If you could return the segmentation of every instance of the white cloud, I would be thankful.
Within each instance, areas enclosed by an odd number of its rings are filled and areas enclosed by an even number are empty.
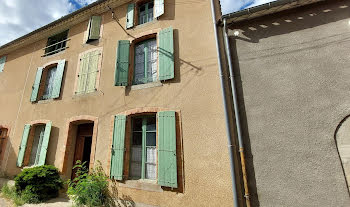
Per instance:
[[[84,6],[92,3],[96,1],[97,0],[74,0],[75,2],[81,6]]]
[[[221,2],[222,13],[225,14],[231,13],[239,10],[263,4],[274,1],[276,0],[220,0]]]

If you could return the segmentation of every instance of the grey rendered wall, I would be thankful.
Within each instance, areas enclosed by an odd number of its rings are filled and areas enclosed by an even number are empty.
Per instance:
[[[335,132],[339,124],[350,112],[350,1],[333,1],[317,4],[231,26],[230,37],[238,86],[244,134],[246,141],[248,171],[254,206],[350,206],[349,194],[335,140]],[[232,33],[236,30],[240,30],[240,35],[236,38]]]

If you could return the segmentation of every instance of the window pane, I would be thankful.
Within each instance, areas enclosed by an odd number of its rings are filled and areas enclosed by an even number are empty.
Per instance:
[[[146,130],[149,131],[156,131],[156,117],[149,117],[147,120],[147,125]]]
[[[147,163],[156,164],[157,155],[157,151],[156,147],[147,147],[146,150],[147,148],[146,153],[146,161]]]
[[[146,173],[145,178],[148,179],[155,180],[156,178],[156,165],[152,164],[146,164]]]
[[[141,163],[131,163],[130,168],[130,176],[133,178],[141,178]]]
[[[147,65],[148,72],[147,70],[148,76],[148,82],[155,82],[157,79],[157,43],[155,39],[148,42],[148,58],[147,62],[148,66]]]
[[[152,21],[153,19],[153,9],[154,5],[153,7],[153,2],[152,2],[148,4],[148,22]]]
[[[146,135],[147,136],[146,141],[146,146],[156,146],[156,132],[147,132]]]
[[[142,131],[142,118],[134,118],[133,121],[133,131]]]
[[[144,83],[145,81],[145,59],[144,44],[139,44],[141,45],[137,45],[135,49],[135,64],[134,79],[134,83],[137,84]]]
[[[142,147],[140,146],[135,147],[133,146],[131,150],[131,158],[130,173],[131,177],[138,178],[142,177],[141,176],[141,172],[142,166],[141,168],[142,156]]]
[[[29,165],[36,165],[38,162],[40,157],[41,147],[42,142],[44,134],[45,126],[46,125],[38,125],[40,126],[36,126],[35,129],[34,139],[31,151],[31,153]]]
[[[53,89],[57,67],[55,65],[55,67],[48,69],[47,74],[46,80],[45,83],[45,88],[44,93],[42,99],[47,99],[51,97],[51,94]]]
[[[142,158],[142,147],[140,146],[133,146],[131,149],[131,161],[134,162],[141,162]]]
[[[133,146],[141,146],[142,144],[142,132],[133,132],[132,143]]]

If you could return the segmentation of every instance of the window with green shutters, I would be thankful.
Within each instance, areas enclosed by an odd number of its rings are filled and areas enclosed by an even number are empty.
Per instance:
[[[47,151],[50,138],[51,129],[52,123],[48,122],[45,124],[37,124],[33,125],[26,124],[23,131],[22,140],[19,149],[17,160],[17,167],[21,167],[25,165],[32,166],[45,165]],[[27,143],[30,139],[31,143]],[[29,132],[33,130],[34,133]],[[31,145],[31,148],[27,147]],[[30,156],[27,159],[26,156]]]
[[[176,136],[176,119],[174,111],[163,111],[156,113],[148,113],[144,115],[135,115],[129,118],[131,121],[130,131],[126,131],[126,115],[120,115],[116,116],[114,124],[113,140],[110,171],[111,177],[117,180],[123,180],[124,153],[127,151],[126,148],[130,148],[127,163],[129,165],[127,177],[130,180],[156,180],[160,186],[176,188],[178,187],[177,175]],[[129,137],[130,141],[126,142],[124,138]],[[130,143],[130,146],[124,146],[124,143]]]
[[[174,70],[174,44],[173,31],[172,27],[161,30],[158,34],[151,34],[152,38],[146,39],[148,40],[138,41],[137,39],[130,43],[129,40],[118,40],[115,75],[115,86],[126,86],[130,84],[135,85],[143,84],[152,82],[163,81],[173,79],[175,75]],[[130,59],[130,49],[131,45],[134,49],[133,55]],[[130,66],[131,59],[133,59],[134,65]],[[132,78],[128,78],[130,74],[133,74]],[[132,71],[129,73],[129,67]]]
[[[61,90],[63,76],[65,68],[65,60],[60,60],[55,63],[56,64],[51,64],[45,68],[40,66],[37,70],[35,77],[34,83],[32,87],[31,102],[35,102],[39,100],[41,100],[54,99],[59,98]]]
[[[0,72],[3,72],[5,65],[6,60],[6,56],[2,56],[4,57],[0,57]]]
[[[89,21],[87,31],[87,37],[86,42],[89,42],[94,40],[98,40],[100,38],[101,26],[101,22],[102,20],[101,16],[92,16]]]
[[[98,49],[90,51],[81,54],[79,58],[78,70],[77,77],[77,81],[76,85],[75,94],[84,94],[96,91],[98,86],[98,79],[100,71],[102,58],[102,49]]]

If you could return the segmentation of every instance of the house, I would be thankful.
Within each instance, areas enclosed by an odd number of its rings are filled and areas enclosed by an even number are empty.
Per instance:
[[[349,120],[350,108],[350,49],[350,0],[279,0],[270,3],[222,16],[219,27],[220,31],[227,29],[229,52],[225,53],[231,62],[231,72],[234,78],[237,91],[237,101],[245,152],[250,200],[252,206],[349,206],[350,164],[349,156],[350,152]],[[222,41],[227,39],[218,37]]]
[[[73,165],[78,160],[83,160],[91,170],[99,160],[104,170],[117,184],[119,195],[130,198],[139,206],[232,206],[232,183],[226,135],[225,122],[212,18],[211,17],[211,1],[139,0],[100,0],[0,47],[0,154],[1,172],[3,176],[13,177],[26,167],[48,164],[56,166],[64,179],[68,179],[74,176]]]

